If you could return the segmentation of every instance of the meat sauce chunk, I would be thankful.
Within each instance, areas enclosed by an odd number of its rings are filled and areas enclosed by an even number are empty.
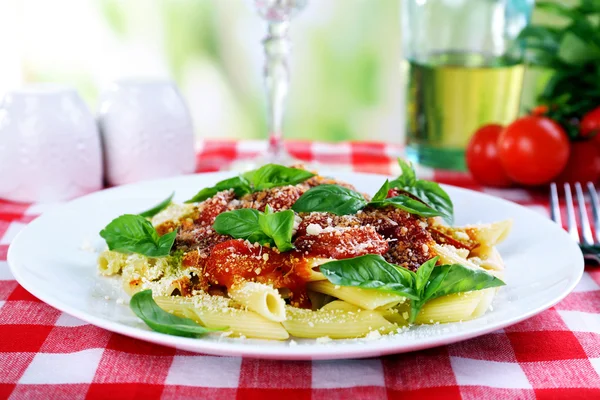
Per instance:
[[[376,209],[368,208],[358,215],[362,222],[375,228],[376,231],[389,241],[389,250],[384,256],[387,261],[410,269],[416,271],[421,264],[435,256],[432,246],[436,244],[427,228],[427,222],[416,216],[391,206],[386,208]]]
[[[231,190],[227,190],[218,193],[212,197],[199,204],[198,216],[195,220],[196,223],[205,225],[212,226],[217,216],[223,212],[230,210],[230,202],[235,199],[235,193]]]
[[[261,211],[265,210],[266,205],[268,205],[275,211],[280,211],[290,209],[300,196],[309,189],[309,186],[300,184],[300,185],[278,187],[258,192],[245,195],[240,201],[240,208],[253,208]]]
[[[174,246],[174,250],[195,251],[196,255],[190,255],[187,260],[185,265],[189,266],[194,265],[200,267],[203,265],[203,261],[208,257],[213,246],[229,239],[228,236],[221,235],[214,231],[212,226],[217,216],[221,213],[227,211],[231,208],[230,203],[234,198],[234,192],[230,190],[218,193],[200,204],[198,210],[193,217],[187,218],[182,220],[178,229]],[[194,264],[192,260],[197,260]]]
[[[321,232],[317,234],[308,234],[297,238],[294,243],[297,250],[311,256],[316,257],[339,259],[343,259],[356,257],[367,254],[385,254],[389,247],[387,241],[375,231],[374,227],[360,226],[355,227],[341,228],[326,228]]]
[[[352,215],[338,216],[337,215],[324,212],[313,212],[311,213],[305,213],[301,214],[301,221],[296,232],[296,236],[298,237],[306,235],[306,230],[309,225],[316,225],[322,228],[333,227],[347,227],[360,226],[360,220],[356,217]]]

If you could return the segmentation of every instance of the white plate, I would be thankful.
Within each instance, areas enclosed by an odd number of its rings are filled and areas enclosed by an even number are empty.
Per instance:
[[[150,207],[176,190],[176,201],[185,201],[199,190],[231,175],[231,173],[212,173],[174,178],[119,187],[95,193],[75,200],[43,215],[31,223],[15,238],[8,252],[8,262],[17,281],[32,294],[54,307],[90,323],[114,332],[148,341],[191,351],[220,355],[243,356],[279,359],[333,359],[367,357],[418,350],[447,344],[475,337],[521,321],[550,307],[565,297],[575,286],[583,273],[584,263],[578,247],[563,230],[542,215],[510,202],[480,193],[449,186],[445,187],[454,201],[456,224],[488,222],[510,218],[514,218],[514,230],[499,249],[507,264],[505,280],[508,285],[501,289],[494,302],[492,310],[479,319],[461,323],[414,327],[407,332],[374,340],[356,339],[317,344],[315,340],[275,341],[223,338],[217,334],[198,339],[183,338],[153,332],[131,312],[127,305],[118,304],[117,299],[128,299],[116,280],[99,276],[96,271],[96,254],[82,250],[82,243],[89,241],[94,248],[103,249],[104,243],[97,233],[113,218],[123,213],[135,213]],[[379,175],[350,173],[333,173],[338,178],[352,183],[361,191],[375,193],[385,178]]]

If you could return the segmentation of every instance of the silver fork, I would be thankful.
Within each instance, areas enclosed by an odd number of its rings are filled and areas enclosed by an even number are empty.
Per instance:
[[[600,236],[600,204],[596,188],[592,182],[587,182],[587,189],[590,195],[595,238],[594,237],[588,216],[582,185],[578,182],[574,184],[578,207],[578,215],[581,226],[581,237],[580,237],[573,199],[571,187],[569,183],[564,184],[566,211],[566,227],[569,234],[579,245],[582,250],[585,259],[600,264],[600,243],[598,239]],[[551,219],[562,227],[562,220],[560,211],[557,184],[552,182],[550,189],[550,193]]]

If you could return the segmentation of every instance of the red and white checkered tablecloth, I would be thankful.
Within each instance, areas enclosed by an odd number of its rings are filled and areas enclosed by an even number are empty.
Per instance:
[[[588,268],[574,292],[553,308],[519,324],[472,340],[419,352],[362,360],[286,362],[202,355],[146,343],[106,331],[66,315],[36,299],[15,282],[5,261],[8,247],[17,232],[48,206],[0,202],[0,398],[23,399],[237,399],[424,399],[428,398],[467,399],[600,398],[600,269]],[[399,147],[377,143],[358,142],[335,144],[308,142],[289,142],[289,148],[293,155],[304,160],[347,165],[349,169],[396,174],[394,158],[402,152]],[[224,168],[232,160],[255,153],[263,145],[257,142],[208,141],[204,144],[198,156],[198,171],[212,171]],[[421,170],[421,174],[439,181],[488,192],[547,213],[547,193],[521,190],[492,190],[481,188],[463,174]]]

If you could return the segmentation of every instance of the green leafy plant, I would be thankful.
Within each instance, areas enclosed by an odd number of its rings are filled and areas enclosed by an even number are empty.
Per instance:
[[[533,25],[526,27],[520,34],[518,43],[525,47],[525,60],[529,65],[551,69],[552,75],[537,99],[538,103],[548,107],[546,115],[561,124],[573,140],[579,136],[579,122],[583,115],[600,105],[600,2],[593,0],[581,0],[576,7],[545,1],[536,2],[536,9],[565,21],[565,26],[561,28],[555,26]]]
[[[253,243],[268,244],[271,246],[275,246],[282,252],[288,251],[293,248],[292,241],[292,236],[294,221],[294,213],[291,209],[274,213],[271,208],[267,205],[264,213],[254,209],[240,209],[222,213],[217,216],[213,225],[214,230],[220,234],[232,236],[237,239],[246,239]]]
[[[191,319],[179,317],[163,310],[157,305],[152,296],[152,290],[145,290],[134,294],[130,301],[130,307],[135,314],[146,323],[149,327],[158,332],[171,335],[187,337],[200,337],[207,333],[226,329],[227,328],[213,329],[207,328],[198,324]]]
[[[275,164],[266,164],[258,169],[247,172],[239,176],[223,180],[211,187],[205,188],[201,190],[193,197],[184,203],[188,203],[201,202],[213,196],[219,192],[225,190],[233,189],[237,197],[241,197],[246,194],[260,191],[280,186],[293,185],[303,182],[315,175],[315,174],[302,169],[287,167]]]
[[[449,196],[437,183],[418,179],[412,166],[401,159],[397,159],[402,170],[402,175],[390,182],[386,180],[382,187],[377,191],[370,202],[366,201],[362,195],[350,189],[335,185],[320,185],[312,188],[303,194],[292,207],[295,212],[328,212],[338,215],[356,214],[360,210],[367,206],[377,207],[394,206],[410,213],[424,217],[430,217],[441,216],[451,224],[453,218],[453,204]],[[399,195],[387,198],[389,190],[394,188],[402,191]]]
[[[420,266],[416,273],[402,267],[389,263],[379,255],[365,255],[349,259],[331,261],[320,266],[320,270],[331,283],[343,286],[351,286],[394,293],[407,297],[411,300],[411,309],[409,322],[413,322],[427,301],[450,294],[486,289],[505,285],[503,281],[483,270],[476,270],[457,264],[436,266],[439,257],[432,258]]]
[[[448,223],[452,224],[454,211],[452,201],[447,193],[440,187],[438,183],[433,182],[416,178],[416,174],[413,166],[402,159],[398,158],[398,163],[401,169],[402,173],[399,177],[389,183],[389,188],[397,188],[414,196],[431,208],[437,211]]]
[[[339,215],[344,215],[355,214],[360,210],[365,207],[368,203],[363,196],[359,193],[350,189],[337,185],[331,184],[326,184],[313,187],[303,194],[294,204],[292,209],[297,212],[327,212]]]
[[[175,239],[177,232],[175,231],[159,236],[155,229],[149,221],[141,215],[126,214],[118,217],[113,220],[100,232],[100,236],[104,238],[110,250],[125,253],[136,253],[151,257],[161,257],[169,255]]]
[[[171,203],[175,193],[173,192],[171,195],[161,202],[148,210],[147,210],[138,214],[141,216],[147,218],[151,218],[168,207]]]

